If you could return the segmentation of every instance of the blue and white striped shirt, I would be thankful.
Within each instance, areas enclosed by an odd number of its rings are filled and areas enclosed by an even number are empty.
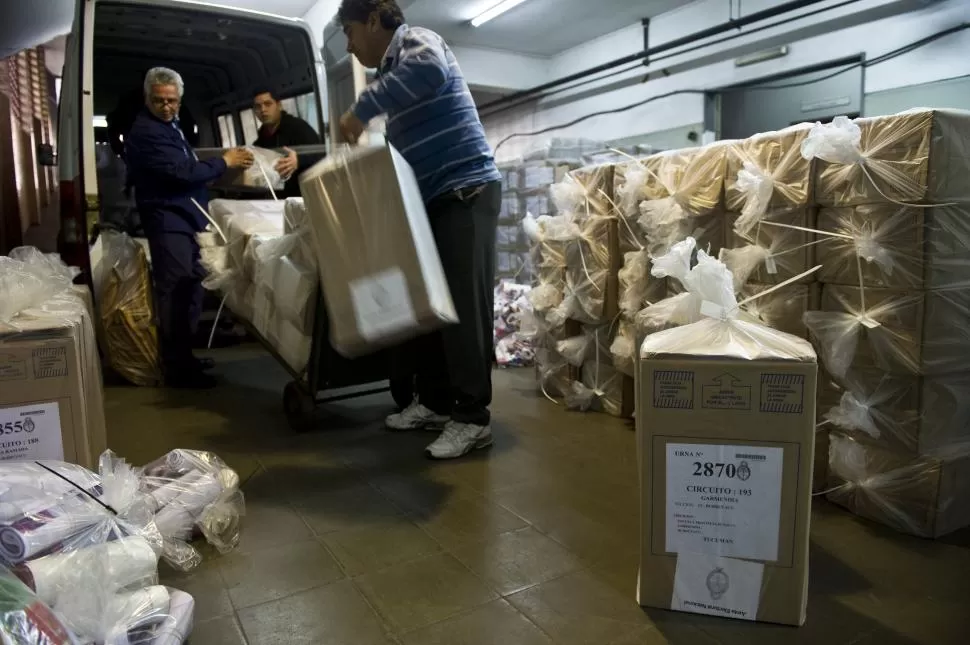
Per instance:
[[[402,25],[396,31],[386,54],[377,80],[361,94],[352,111],[365,124],[382,113],[387,115],[387,139],[413,167],[425,202],[448,192],[500,179],[477,109],[454,54],[439,35],[429,30]]]

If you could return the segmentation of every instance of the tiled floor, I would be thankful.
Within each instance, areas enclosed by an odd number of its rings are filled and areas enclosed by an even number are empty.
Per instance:
[[[195,594],[198,606],[194,645],[549,645],[746,645],[750,644],[901,645],[967,645],[970,632],[970,551],[966,537],[930,542],[904,537],[856,519],[823,502],[816,502],[812,536],[811,599],[807,626],[796,629],[640,609],[635,602],[638,497],[633,431],[626,425],[603,416],[569,413],[536,396],[530,370],[496,373],[495,448],[462,461],[435,464],[422,456],[431,434],[391,435],[380,428],[390,398],[358,399],[320,409],[319,432],[295,437],[282,419],[279,394],[286,379],[270,358],[256,349],[218,351],[224,385],[213,392],[197,393],[110,387],[107,393],[111,447],[137,464],[176,447],[214,450],[240,472],[248,501],[241,550],[223,558],[208,551],[202,568],[189,576],[165,575],[165,581]]]

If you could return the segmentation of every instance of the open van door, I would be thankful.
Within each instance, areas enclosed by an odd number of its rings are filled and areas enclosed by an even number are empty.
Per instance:
[[[58,116],[58,170],[60,197],[60,229],[58,235],[58,250],[66,262],[81,269],[83,279],[90,284],[90,266],[88,243],[90,226],[98,219],[98,193],[96,176],[94,172],[94,136],[92,127],[84,127],[93,120],[91,55],[93,43],[93,26],[94,0],[79,0],[71,33],[67,39]],[[91,164],[85,159],[90,154]]]

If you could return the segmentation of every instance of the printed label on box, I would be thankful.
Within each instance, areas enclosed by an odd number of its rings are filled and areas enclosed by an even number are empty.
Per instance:
[[[395,267],[381,273],[356,280],[350,283],[350,291],[359,333],[366,341],[373,341],[390,336],[417,325],[416,315],[411,300],[405,275],[400,268]]]
[[[0,461],[27,460],[64,460],[63,442],[58,402],[52,402],[0,409]]]
[[[786,374],[761,374],[761,411],[788,414],[802,414],[804,409],[804,395],[805,379],[804,375]]]
[[[764,567],[762,563],[698,554],[684,554],[677,558],[671,609],[680,611],[753,621],[757,618]]]
[[[32,354],[34,377],[39,379],[56,378],[61,378],[67,376],[68,371],[67,362],[67,353],[65,347],[51,347],[49,348],[40,348],[33,351]]]
[[[27,380],[28,376],[27,362],[12,355],[0,355],[0,381],[10,381]]]
[[[653,398],[654,408],[663,409],[693,409],[694,373],[689,371],[655,371],[654,376],[654,387]]]
[[[779,546],[782,478],[784,452],[783,448],[767,447],[668,443],[666,449],[666,551],[670,553],[691,553],[744,558],[769,562],[777,561]]]
[[[713,384],[703,386],[703,396],[702,407],[708,409],[733,410],[751,410],[751,386],[743,384],[737,377],[726,373],[713,380]]]

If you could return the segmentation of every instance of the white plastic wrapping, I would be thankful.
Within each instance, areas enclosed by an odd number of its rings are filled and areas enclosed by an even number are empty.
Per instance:
[[[967,135],[970,111],[919,108],[893,115],[851,120],[841,116],[829,124],[815,126],[802,144],[802,155],[809,159],[817,159],[815,189],[816,201],[823,206],[852,206],[877,203],[894,203],[900,205],[941,205],[967,202],[970,198],[965,178],[970,170],[970,139]]]
[[[844,381],[852,368],[866,369],[875,367],[893,374],[931,375],[965,371],[965,357],[970,349],[965,323],[970,313],[970,291],[964,288],[951,288],[924,292],[826,285],[823,290],[821,311],[806,312],[804,320],[819,348],[820,355],[828,371],[837,379]]]
[[[241,520],[246,510],[238,475],[216,456],[209,452],[177,449],[142,468],[140,490],[155,506],[155,523],[166,542],[166,548],[190,538],[195,530],[200,531],[209,543],[224,554],[232,550],[239,544]]]
[[[811,205],[814,197],[812,193],[812,162],[801,155],[801,145],[809,133],[811,126],[803,123],[780,131],[758,134],[729,146],[725,188],[727,210],[741,213],[734,225],[735,232],[742,236],[749,235],[759,222],[773,211],[803,209]]]
[[[912,457],[882,448],[871,442],[832,432],[830,436],[829,460],[831,489],[826,496],[832,501],[847,508],[856,514],[912,535],[931,538],[940,537],[970,525],[970,490],[965,483],[970,475],[970,445],[951,450],[946,457]]]
[[[831,426],[852,437],[877,441],[882,446],[900,454],[946,456],[960,452],[970,440],[970,399],[966,394],[970,385],[970,373],[964,372],[922,377],[890,374],[877,369],[854,369],[842,380],[843,386],[832,384],[822,388],[819,404]]]
[[[742,235],[736,231],[728,237],[728,247],[721,250],[720,257],[736,277],[736,289],[749,281],[765,284],[775,284],[789,280],[815,266],[815,249],[820,245],[828,244],[833,238],[825,237],[817,241],[813,232],[815,224],[814,211],[808,209],[782,210],[762,214],[760,222]]]
[[[862,281],[865,286],[923,289],[946,288],[965,281],[970,273],[970,208],[961,205],[914,208],[891,203],[820,209],[817,229],[833,234],[833,238],[817,246],[818,262],[824,266],[819,278],[825,282],[855,286],[860,283],[859,266],[861,258]]]
[[[15,316],[25,310],[39,308],[56,296],[69,289],[78,271],[63,264],[56,254],[45,254],[33,247],[18,247],[10,252],[8,256],[0,256],[0,325],[9,325]]]
[[[285,184],[285,180],[276,169],[276,163],[284,156],[272,150],[251,146],[246,149],[254,156],[254,162],[252,166],[245,170],[246,181],[247,185],[275,190],[282,190]]]
[[[730,356],[747,360],[814,360],[815,353],[808,341],[766,327],[741,309],[735,295],[734,278],[724,264],[699,249],[696,264],[683,279],[689,298],[698,304],[697,310],[702,317],[699,321],[680,327],[675,327],[647,336],[641,348],[641,357],[663,354],[678,354],[690,356]]]

